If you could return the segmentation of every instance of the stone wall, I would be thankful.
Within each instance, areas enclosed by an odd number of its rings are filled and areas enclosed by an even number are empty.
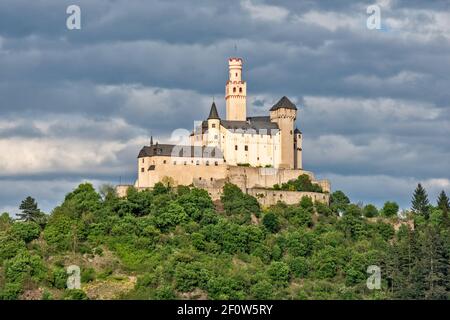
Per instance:
[[[302,198],[305,196],[309,197],[314,201],[320,202],[325,204],[329,204],[329,194],[322,193],[308,192],[287,191],[273,190],[261,189],[257,188],[247,189],[247,194],[254,196],[262,206],[268,206],[276,204],[279,200],[287,204],[298,204]]]

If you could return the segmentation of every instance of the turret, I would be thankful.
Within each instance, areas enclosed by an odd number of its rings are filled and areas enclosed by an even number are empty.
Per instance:
[[[213,102],[211,106],[210,114],[209,115],[207,120],[208,124],[208,134],[207,145],[210,146],[219,146],[220,138],[220,117],[219,117],[215,103]]]
[[[295,167],[294,150],[294,124],[296,119],[297,111],[297,107],[284,95],[270,110],[270,120],[277,123],[280,130],[281,140],[281,147],[280,168],[287,168],[292,169]]]
[[[231,120],[246,121],[246,82],[242,80],[242,66],[243,62],[241,58],[229,58],[229,79],[226,84],[225,92],[226,108],[226,119]]]

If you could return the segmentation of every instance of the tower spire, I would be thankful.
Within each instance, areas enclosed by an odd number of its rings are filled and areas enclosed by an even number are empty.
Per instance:
[[[151,136],[150,141],[150,146],[154,145],[153,144],[153,136]]]

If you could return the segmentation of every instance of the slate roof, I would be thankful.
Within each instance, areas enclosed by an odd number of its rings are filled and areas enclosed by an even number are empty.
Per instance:
[[[145,146],[141,149],[139,153],[138,158],[146,157],[159,156],[164,156],[187,157],[197,157],[212,158],[223,159],[223,155],[220,149],[213,147],[197,146],[193,146],[181,145],[181,146],[169,144],[155,144],[157,145]],[[174,148],[177,147],[177,149]]]
[[[297,110],[297,107],[285,96],[284,96],[269,110],[271,111],[275,111],[279,109],[284,108],[288,109]]]
[[[220,119],[215,103],[214,101],[211,106],[210,115],[209,113],[208,119]]]

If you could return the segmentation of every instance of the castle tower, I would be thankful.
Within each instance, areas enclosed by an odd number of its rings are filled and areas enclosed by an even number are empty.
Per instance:
[[[302,134],[301,132],[297,127],[294,131],[294,168],[297,169],[303,169],[302,160]]]
[[[219,117],[215,103],[213,102],[211,106],[210,114],[209,115],[207,120],[208,124],[208,128],[207,145],[210,146],[218,147],[220,144],[220,117]]]
[[[243,62],[241,58],[229,58],[229,79],[226,84],[225,92],[226,108],[226,120],[231,120],[246,121],[246,82],[242,80],[242,66]]]
[[[287,97],[283,96],[270,110],[270,118],[271,122],[276,122],[280,130],[281,140],[281,145],[280,143],[281,151],[280,162],[279,167],[282,168],[295,169],[294,148],[295,147],[294,140],[294,123],[296,119],[297,112],[297,108]]]

